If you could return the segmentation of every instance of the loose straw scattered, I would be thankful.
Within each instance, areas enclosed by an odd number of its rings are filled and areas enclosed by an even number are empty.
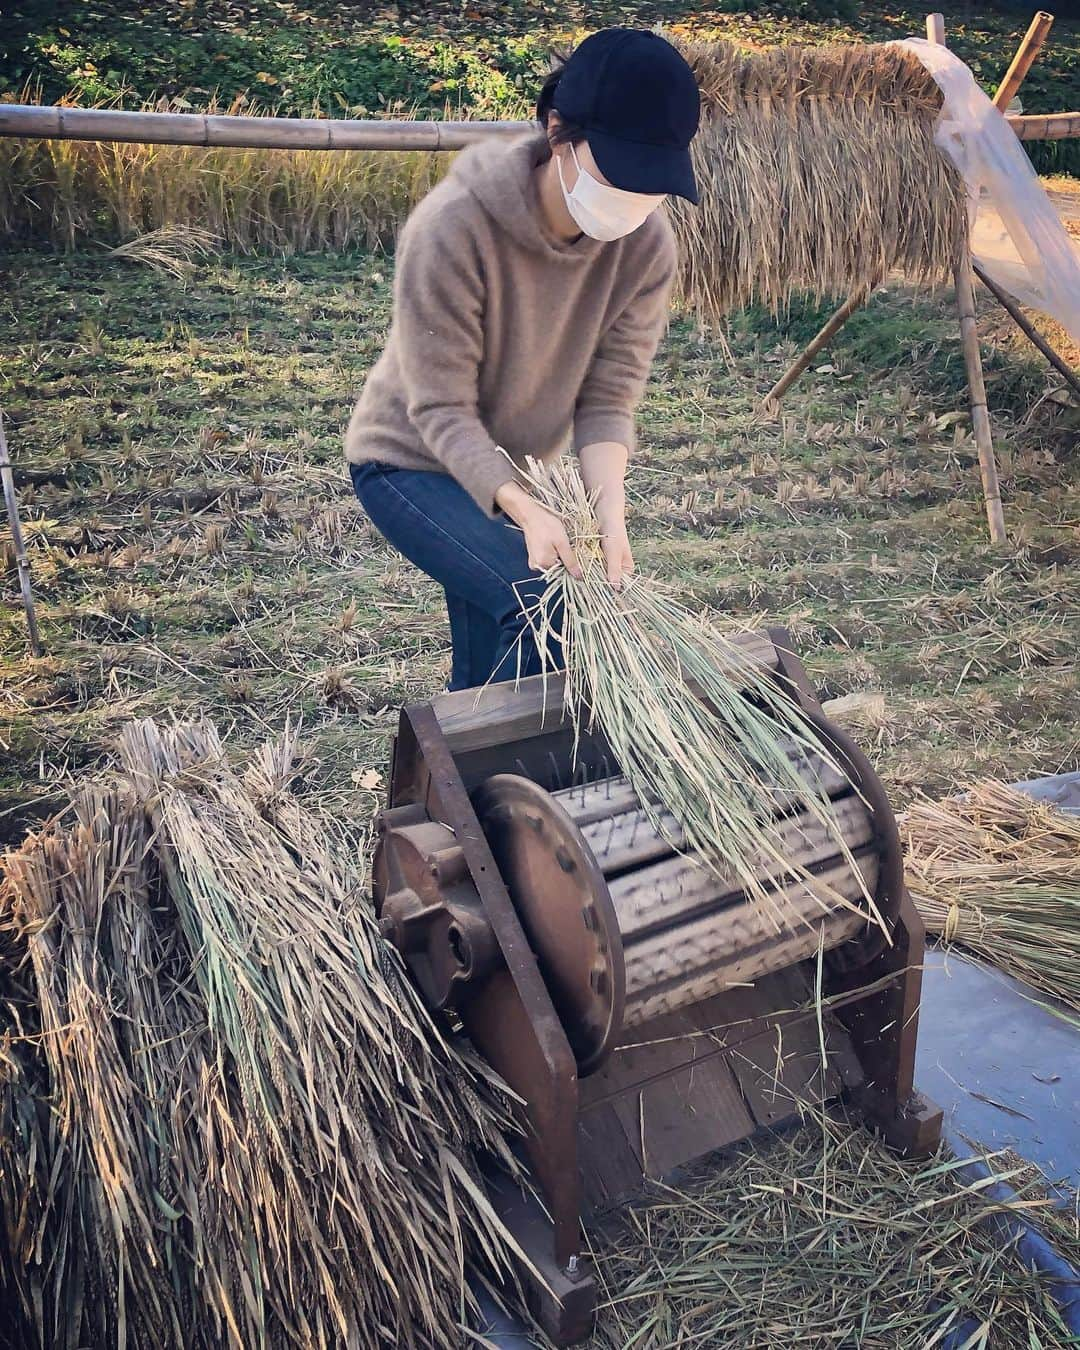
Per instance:
[[[211,231],[189,224],[170,224],[139,235],[109,251],[109,256],[144,265],[154,271],[181,279],[187,278],[197,264],[210,256],[221,247],[222,239]]]
[[[457,1347],[471,1301],[462,1276],[466,1262],[489,1275],[507,1267],[509,1245],[476,1181],[471,1150],[481,1147],[507,1164],[508,1102],[481,1061],[451,1050],[436,1031],[378,932],[345,845],[288,790],[296,755],[295,732],[254,756],[242,778],[231,771],[211,726],[129,725],[120,744],[123,769],[113,786],[86,785],[66,813],[7,856],[0,898],[0,1295],[16,1345],[29,1349],[259,1350],[263,1347]]]
[[[566,704],[578,728],[598,724],[654,827],[678,851],[690,851],[725,880],[732,878],[772,916],[778,930],[793,923],[789,903],[778,887],[797,881],[818,898],[822,913],[854,904],[795,862],[781,832],[781,813],[804,813],[825,827],[857,877],[863,883],[819,776],[823,763],[844,774],[831,748],[778,681],[705,619],[686,610],[653,581],[635,575],[618,591],[607,582],[597,523],[576,462],[566,456],[545,464],[530,460],[527,477],[538,499],[563,519],[584,574],[578,581],[559,564],[550,571],[548,587],[529,615],[535,640],[546,664],[560,639],[566,666]],[[881,922],[873,897],[862,884],[867,920]]]
[[[962,946],[1066,1006],[1080,1026],[1080,819],[1010,786],[992,780],[974,784],[963,795],[938,802],[917,802],[900,822],[905,849],[907,886],[930,931]]]
[[[698,1165],[676,1186],[653,1185],[645,1202],[629,1211],[621,1222],[592,1236],[602,1292],[593,1350],[666,1350],[682,1346],[725,1350],[859,1347],[863,1350],[924,1350],[947,1343],[957,1347],[1057,1347],[1071,1342],[1044,1280],[1027,1268],[985,1217],[995,1208],[981,1198],[986,1183],[966,1184],[956,1170],[963,1164],[942,1157],[907,1163],[887,1152],[873,1135],[844,1121],[828,1121],[829,1147],[823,1150],[820,1120],[788,1134],[742,1147],[732,1158]],[[1015,1171],[990,1158],[991,1172],[1018,1191],[1015,1212],[1048,1212]],[[1061,1224],[1054,1238],[1073,1261],[1080,1249]]]

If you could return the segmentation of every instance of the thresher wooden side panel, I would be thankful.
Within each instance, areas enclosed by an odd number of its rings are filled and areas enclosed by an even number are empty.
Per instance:
[[[546,677],[532,676],[515,683],[511,681],[440,695],[431,704],[452,753],[501,744],[557,729],[565,720],[565,683],[562,674]],[[734,636],[731,641],[750,660],[768,670],[776,670],[779,661],[773,642],[764,634],[752,632]]]

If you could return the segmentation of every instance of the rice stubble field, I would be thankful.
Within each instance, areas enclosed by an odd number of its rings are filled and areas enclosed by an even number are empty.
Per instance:
[[[5,546],[0,836],[10,841],[63,798],[65,777],[99,762],[120,725],[134,716],[212,715],[238,749],[301,717],[308,756],[306,785],[327,811],[362,824],[376,806],[399,704],[432,695],[446,678],[448,637],[440,590],[378,538],[352,497],[342,463],[341,430],[388,326],[392,259],[382,255],[207,257],[184,280],[89,251],[65,256],[10,252],[3,263],[0,394],[29,546],[46,656],[29,658],[10,542]],[[1014,778],[1078,767],[1076,640],[1080,630],[1080,488],[1076,448],[1080,414],[988,299],[981,329],[1012,546],[998,552],[986,535],[951,295],[881,290],[769,418],[756,404],[825,312],[796,306],[779,320],[748,310],[710,337],[676,316],[662,345],[639,420],[640,448],[630,472],[630,529],[640,567],[661,577],[686,600],[736,624],[785,623],[825,698],[857,694],[857,731],[901,808],[917,792],[940,795],[974,774]]]

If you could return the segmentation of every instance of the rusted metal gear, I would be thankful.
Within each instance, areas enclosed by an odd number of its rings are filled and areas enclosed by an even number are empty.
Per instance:
[[[487,780],[473,795],[474,807],[578,1063],[580,1074],[594,1072],[609,1054],[621,1029],[625,994],[625,969],[618,923],[605,878],[579,828],[552,795],[531,780],[514,774],[498,774]]]

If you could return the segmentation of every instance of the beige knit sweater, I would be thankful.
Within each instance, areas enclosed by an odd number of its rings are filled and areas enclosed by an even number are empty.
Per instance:
[[[355,464],[371,460],[453,474],[488,515],[495,514],[494,493],[515,474],[497,445],[520,464],[527,454],[544,460],[601,440],[633,447],[633,418],[666,317],[675,264],[674,234],[662,209],[626,238],[605,244],[584,236],[570,245],[555,240],[541,225],[533,170],[549,154],[545,137],[534,134],[510,141],[480,143],[459,154],[449,175],[413,211],[398,237],[393,317],[386,348],[368,377],[346,434],[346,457]]]

